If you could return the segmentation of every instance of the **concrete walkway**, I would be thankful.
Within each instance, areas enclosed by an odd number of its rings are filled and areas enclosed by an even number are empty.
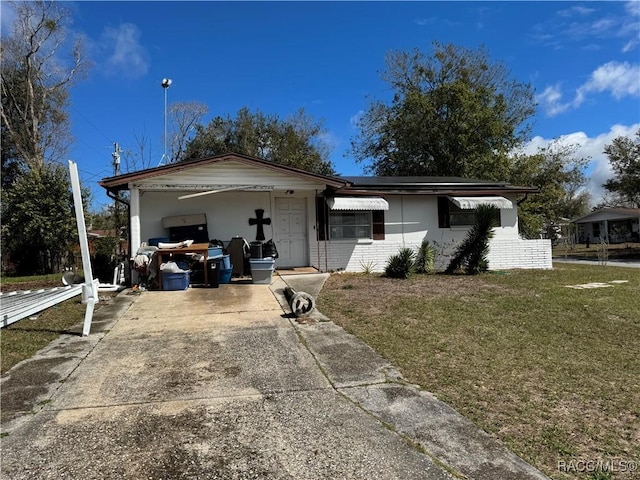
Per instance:
[[[240,479],[259,478],[282,479],[540,479],[545,477],[431,395],[405,383],[394,368],[367,346],[329,321],[296,322],[288,316],[281,289],[287,285],[314,294],[323,277],[278,277],[273,285],[224,285],[217,289],[190,289],[178,292],[145,292],[136,297],[121,294],[114,311],[98,318],[90,338],[63,337],[35,358],[16,367],[2,379],[3,432],[1,469],[2,478],[13,479]],[[36,386],[38,373],[46,386],[28,396],[29,377]]]
[[[552,258],[553,263],[568,263],[598,266],[604,267],[608,266],[617,267],[636,268],[640,268],[640,260],[630,259],[610,259],[605,262],[601,262],[596,259],[584,259],[566,258],[562,256]]]

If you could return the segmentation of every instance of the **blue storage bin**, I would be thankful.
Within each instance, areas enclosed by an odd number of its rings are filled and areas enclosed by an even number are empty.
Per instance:
[[[261,259],[249,259],[251,271],[252,283],[257,284],[271,284],[272,280],[272,275],[275,268],[275,260],[271,258],[263,258]]]
[[[208,249],[208,257],[216,257],[221,256],[223,252],[222,247],[211,247],[209,248]]]
[[[180,273],[162,273],[162,286],[163,290],[168,291],[185,290],[188,288],[190,281],[190,271]]]
[[[222,267],[220,268],[225,269],[231,269],[232,267],[230,261],[230,255],[228,254],[222,256],[222,261],[221,263]]]
[[[269,257],[269,258],[256,259],[252,258],[249,259],[251,270],[252,272],[254,269],[259,270],[269,270],[267,269],[273,270],[275,267],[275,260]]]
[[[229,269],[221,268],[220,273],[219,283],[222,284],[227,284],[231,283],[232,269],[232,265]]]

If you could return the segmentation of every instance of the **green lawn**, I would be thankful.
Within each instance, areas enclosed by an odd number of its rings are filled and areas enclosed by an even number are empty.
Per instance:
[[[598,476],[560,472],[558,461],[615,459],[628,461],[640,459],[640,269],[558,264],[553,271],[514,271],[473,276],[419,275],[406,280],[392,280],[378,275],[336,274],[329,278],[318,299],[318,308],[332,320],[362,339],[400,368],[407,381],[421,385],[508,445],[511,449],[555,479],[574,478],[634,478],[628,473]],[[571,289],[566,285],[627,281],[596,289]]]
[[[37,314],[30,318],[21,320],[0,330],[0,373],[4,373],[21,361],[30,357],[62,334],[67,333],[71,327],[83,321],[86,306],[81,304],[81,297],[77,296]],[[62,274],[45,275],[24,277],[2,277],[1,282],[2,291],[22,290],[46,288],[50,288],[62,286]]]

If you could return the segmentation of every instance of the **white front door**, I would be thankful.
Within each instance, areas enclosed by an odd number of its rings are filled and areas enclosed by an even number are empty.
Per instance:
[[[275,241],[279,256],[276,264],[280,267],[295,267],[308,265],[308,247],[306,217],[306,199],[302,198],[276,198],[276,210],[277,220]]]

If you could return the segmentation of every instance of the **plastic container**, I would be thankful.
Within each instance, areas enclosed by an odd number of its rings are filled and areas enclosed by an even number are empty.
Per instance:
[[[221,267],[220,271],[220,275],[219,282],[221,284],[230,284],[232,275],[233,267],[231,266],[231,267],[226,269]]]
[[[230,269],[232,268],[230,260],[230,255],[227,254],[222,256],[222,263],[221,261],[222,267],[220,268],[225,269]]]
[[[253,259],[260,259],[263,257],[262,250],[262,243],[259,241],[254,241],[249,243],[250,249],[250,258]]]
[[[150,238],[147,242],[149,246],[153,246],[157,247],[160,242],[166,243],[170,241],[170,237],[156,237],[154,238]]]
[[[259,259],[249,259],[251,269],[252,283],[257,284],[268,284],[268,285],[272,283],[272,275],[275,268],[275,260],[271,258],[263,258]]]
[[[207,287],[218,288],[220,283],[220,274],[221,270],[220,265],[221,267],[220,259],[216,259],[212,260],[207,260],[207,278],[208,282]]]
[[[180,273],[162,273],[162,286],[163,290],[168,291],[186,290],[189,286],[190,278],[190,271]]]
[[[264,258],[256,259],[252,258],[249,260],[250,264],[251,270],[258,269],[260,270],[269,269],[273,270],[275,267],[275,260],[269,256],[268,258]]]
[[[215,257],[220,256],[223,254],[223,250],[222,247],[212,247],[208,248],[208,257]]]

